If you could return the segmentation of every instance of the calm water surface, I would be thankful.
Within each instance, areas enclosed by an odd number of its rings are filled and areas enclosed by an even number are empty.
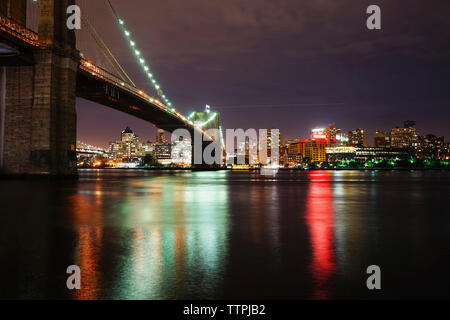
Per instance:
[[[152,171],[88,170],[80,172],[80,179],[75,181],[0,181],[0,269],[1,273],[0,298],[103,299],[182,299],[189,298],[210,299],[229,298],[242,299],[425,298],[450,298],[450,172],[411,172],[339,171],[281,172],[274,180],[249,172],[160,172]],[[366,267],[372,264],[380,265],[382,273],[382,290],[374,292],[366,289]],[[66,290],[66,267],[73,264],[79,265],[82,271],[82,290]]]

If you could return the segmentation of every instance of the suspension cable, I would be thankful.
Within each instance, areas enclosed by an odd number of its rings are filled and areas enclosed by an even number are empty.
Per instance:
[[[122,72],[131,84],[136,87],[135,83],[134,83],[111,51],[95,28],[91,23],[88,18],[83,16],[82,19],[88,26],[89,31],[94,38],[94,39],[97,43],[98,46],[103,46],[104,49],[106,49],[110,56],[114,61],[118,67],[121,71],[121,72],[117,70],[117,69],[109,58],[110,57],[106,57],[106,54],[103,50],[103,53],[109,62],[124,81],[127,82],[124,78],[121,73]]]
[[[144,58],[142,57],[140,51],[136,47],[135,41],[131,41],[130,32],[125,28],[123,19],[120,18],[117,12],[113,6],[110,0],[106,0],[110,7],[112,12],[120,26],[121,29],[124,33],[130,45],[131,50],[134,52],[137,57],[139,65],[140,65],[144,72],[148,77],[150,81],[158,96],[162,98],[166,106],[174,113],[177,112],[175,108],[166,96],[163,91],[163,90],[154,77],[151,71],[151,66],[147,65]]]
[[[84,26],[88,29],[89,33],[93,39],[95,41],[101,52],[109,63],[114,69],[122,80],[125,81],[126,81],[122,74],[121,73],[114,64],[113,62],[105,51],[102,47],[100,43],[93,33],[90,29],[88,25],[84,19],[82,19],[82,22]]]

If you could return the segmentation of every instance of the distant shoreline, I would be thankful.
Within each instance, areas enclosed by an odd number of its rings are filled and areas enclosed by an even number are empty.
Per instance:
[[[279,168],[280,171],[431,171],[450,171],[450,168],[422,168],[417,168],[307,168],[309,169],[301,168]],[[160,171],[259,171],[260,168],[198,168],[178,168],[168,167],[166,168],[80,168],[77,170],[137,170]]]
[[[174,172],[185,171],[189,172],[223,171],[246,172],[258,172],[260,169],[249,169],[213,168],[209,169],[201,168],[196,169],[188,168],[78,168],[79,172],[86,171],[108,170],[113,171],[125,170],[126,171],[137,171],[141,170],[146,171],[159,171]],[[427,171],[442,171],[449,172],[450,168],[316,168],[312,169],[294,168],[280,168],[279,171],[305,171],[303,172],[312,171],[396,171],[400,172]],[[76,180],[79,178],[79,174],[67,175],[26,175],[22,174],[18,175],[4,174],[0,173],[0,180],[39,180],[43,179],[54,180]]]

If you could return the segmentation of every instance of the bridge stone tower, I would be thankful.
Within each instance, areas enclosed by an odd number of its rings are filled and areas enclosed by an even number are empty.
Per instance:
[[[3,67],[0,74],[0,106],[1,110],[0,155],[0,169],[3,174],[48,175],[76,175],[76,111],[75,107],[77,70],[79,62],[79,57],[76,47],[75,32],[66,27],[67,16],[66,11],[68,6],[74,4],[74,0],[41,0],[41,10],[39,24],[39,40],[47,44],[47,49],[34,49],[33,54],[34,62],[30,65],[18,65]],[[9,6],[16,4],[23,6],[26,0],[13,0]],[[3,4],[10,0],[1,0]]]

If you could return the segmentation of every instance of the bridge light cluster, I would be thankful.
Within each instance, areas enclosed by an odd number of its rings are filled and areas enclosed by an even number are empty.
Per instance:
[[[150,67],[146,63],[145,59],[141,56],[141,52],[136,49],[136,42],[131,39],[131,34],[125,27],[125,23],[123,19],[118,18],[119,24],[127,39],[130,46],[134,52],[138,59],[138,61],[142,67],[144,72],[151,80],[152,85],[156,89],[157,93],[162,99],[167,106],[172,107],[171,109],[166,111],[175,113],[177,111],[172,106],[172,104],[163,92],[160,86],[156,81],[153,76],[153,75],[150,71]]]

